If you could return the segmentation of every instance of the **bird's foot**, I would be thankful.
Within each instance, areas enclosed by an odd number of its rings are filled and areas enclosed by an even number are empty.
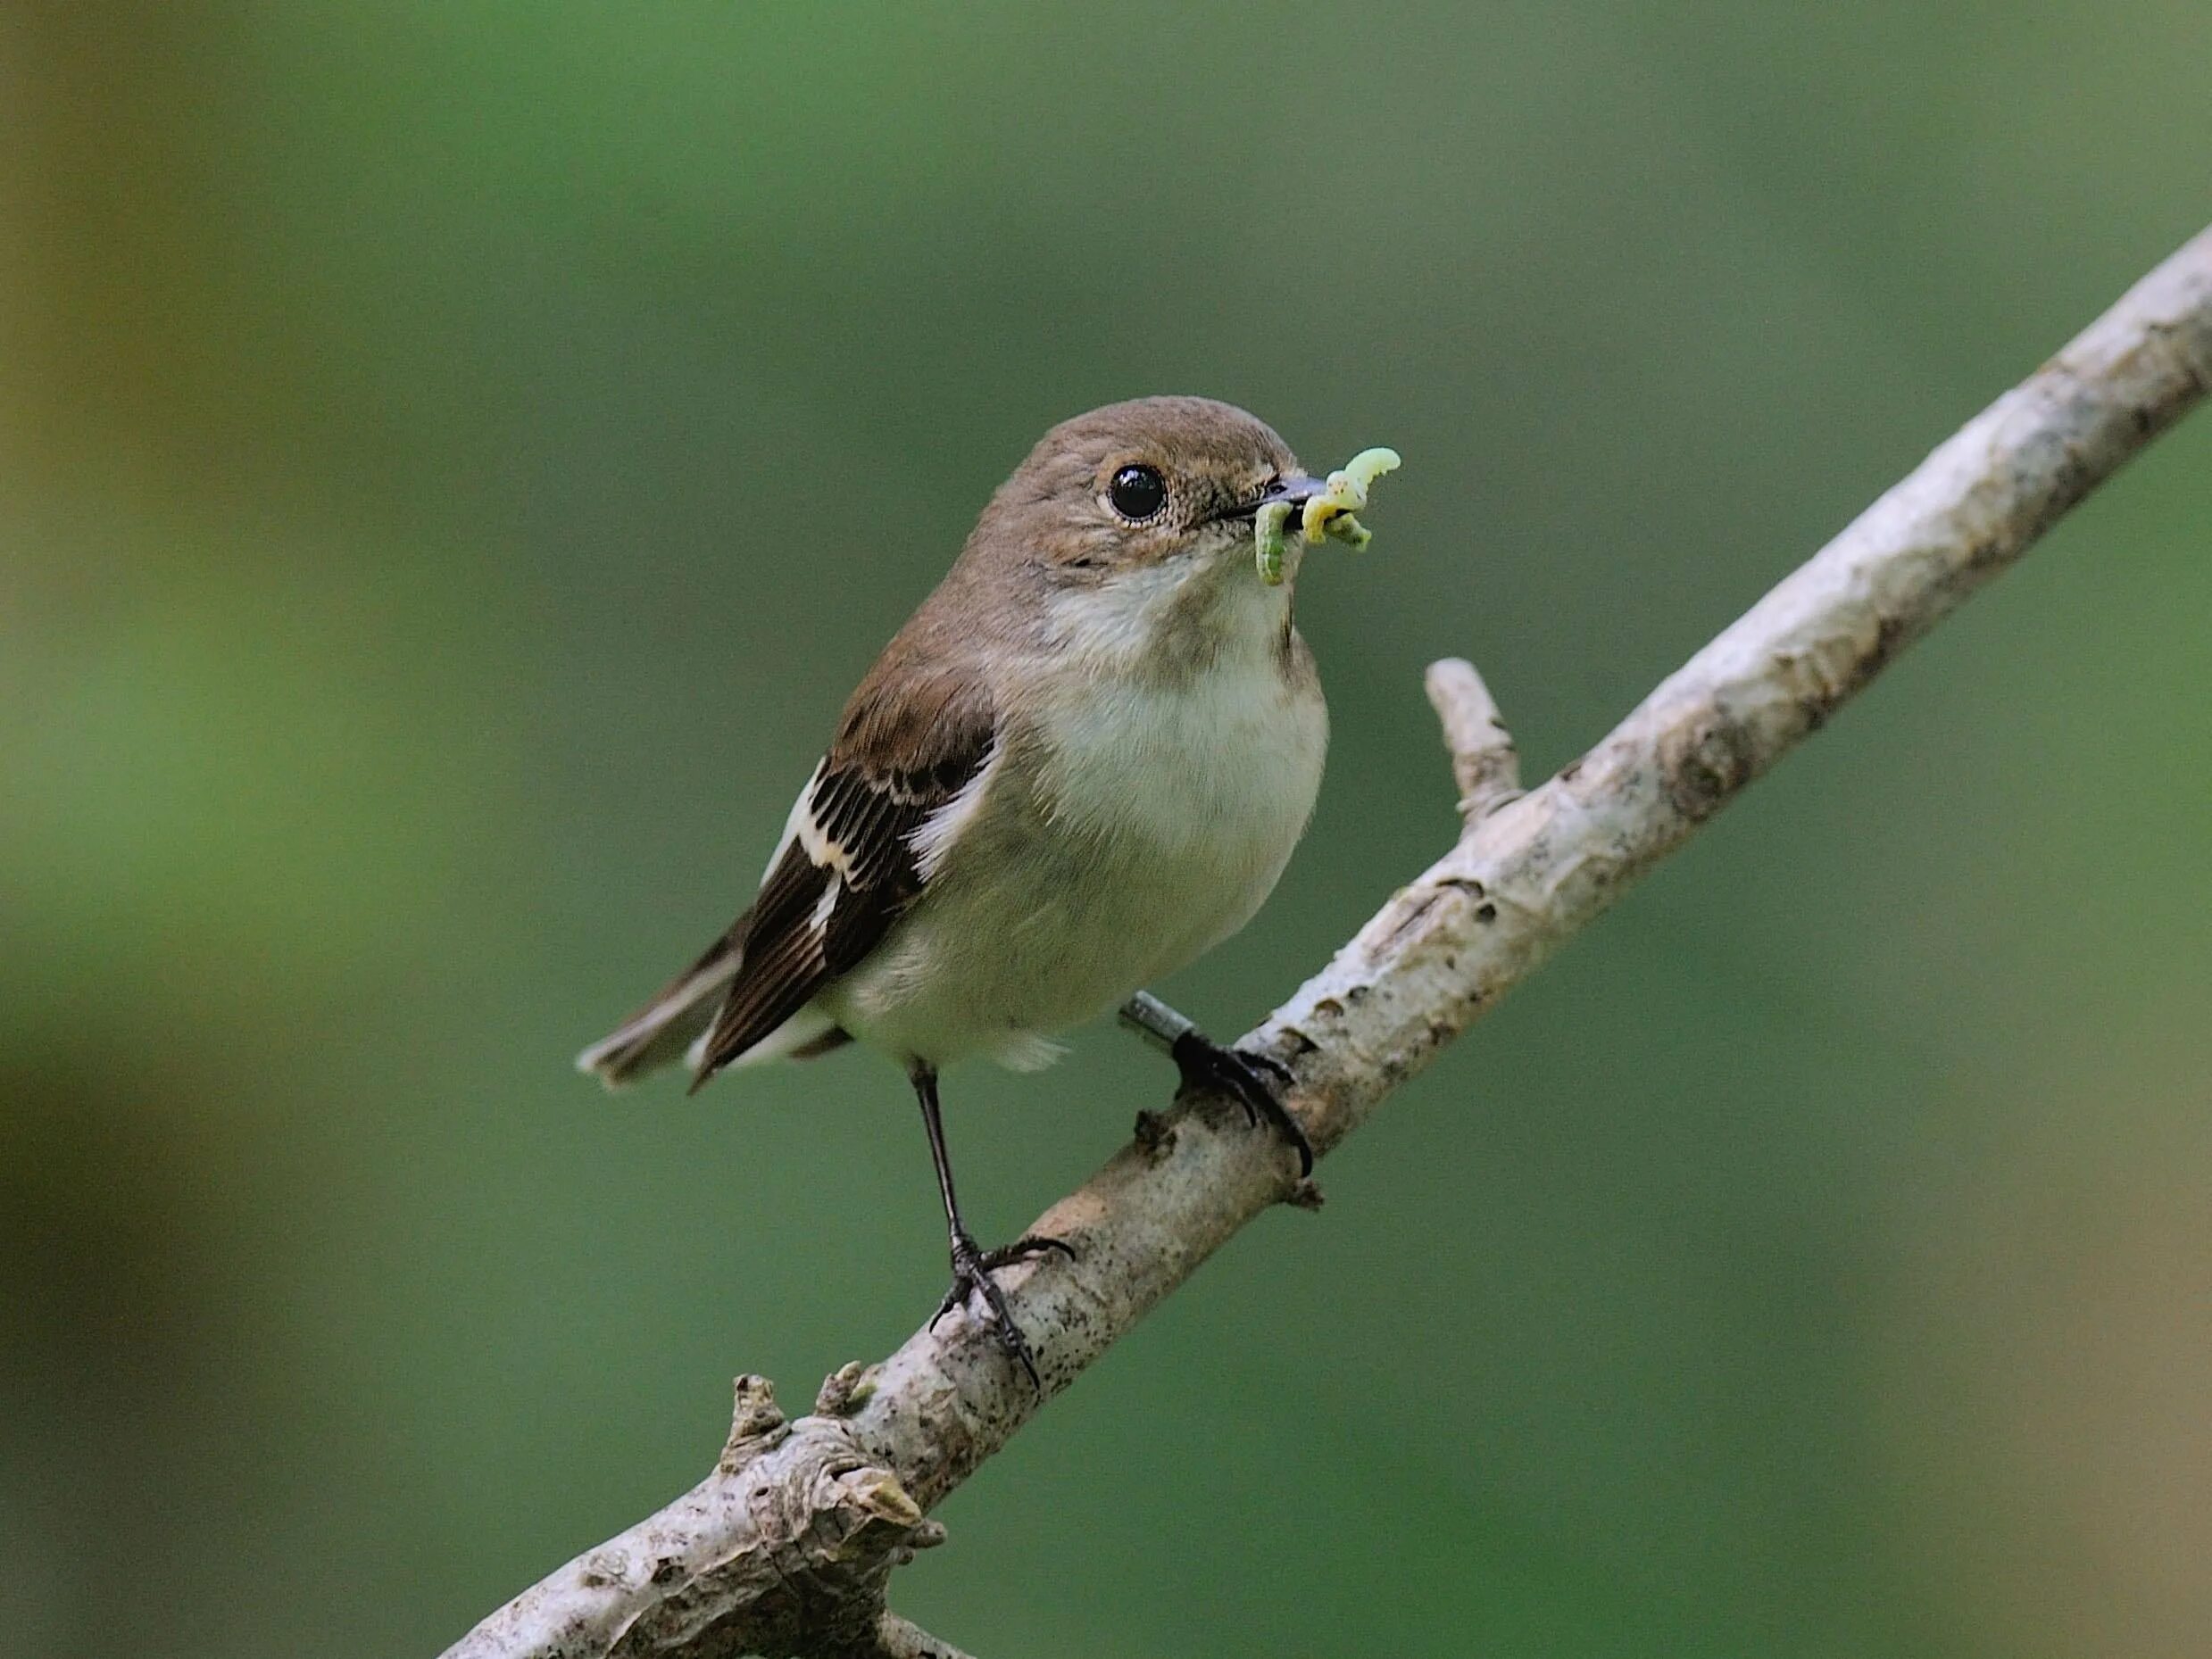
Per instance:
[[[1042,1388],[1033,1351],[1010,1313],[1002,1291],[990,1275],[996,1269],[1056,1251],[1072,1260],[1075,1249],[1062,1240],[1030,1234],[1005,1246],[985,1251],[969,1236],[962,1232],[954,1234],[951,1247],[952,1285],[929,1323],[931,1330],[955,1308],[963,1306],[971,1291],[980,1294],[986,1307],[993,1331],[1002,1352],[1023,1367],[1033,1387]]]
[[[1249,1124],[1255,1125],[1264,1117],[1298,1153],[1301,1181],[1311,1174],[1314,1160],[1312,1146],[1301,1127],[1285,1106],[1276,1090],[1295,1081],[1288,1068],[1267,1056],[1218,1045],[1193,1029],[1177,1040],[1170,1049],[1185,1089],[1215,1091],[1229,1095],[1243,1106]]]

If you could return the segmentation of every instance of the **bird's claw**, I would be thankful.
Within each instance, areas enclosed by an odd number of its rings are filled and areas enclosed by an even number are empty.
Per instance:
[[[954,1236],[951,1248],[952,1285],[928,1324],[931,1331],[954,1309],[964,1306],[971,1291],[980,1294],[987,1308],[990,1324],[1001,1350],[1022,1367],[1033,1387],[1041,1389],[1041,1381],[1033,1352],[1010,1312],[1003,1292],[990,1275],[994,1270],[1055,1251],[1073,1261],[1076,1251],[1064,1240],[1041,1235],[1027,1235],[1008,1245],[985,1251],[964,1233]]]
[[[1243,1107],[1249,1125],[1266,1118],[1298,1153],[1301,1181],[1311,1175],[1315,1157],[1310,1141],[1276,1091],[1276,1084],[1287,1085],[1295,1081],[1291,1070],[1269,1056],[1218,1045],[1194,1030],[1177,1040],[1170,1051],[1185,1089],[1217,1091],[1228,1095]]]

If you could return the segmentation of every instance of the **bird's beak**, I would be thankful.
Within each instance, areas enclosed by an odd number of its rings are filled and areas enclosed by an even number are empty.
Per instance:
[[[1223,510],[1215,516],[1219,520],[1251,519],[1260,506],[1281,502],[1296,508],[1326,490],[1326,481],[1301,474],[1279,480],[1255,500]]]

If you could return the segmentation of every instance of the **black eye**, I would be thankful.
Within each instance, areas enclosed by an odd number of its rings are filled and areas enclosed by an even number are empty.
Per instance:
[[[1113,477],[1107,492],[1109,501],[1115,511],[1128,520],[1140,521],[1153,518],[1163,509],[1167,499],[1167,485],[1160,473],[1152,466],[1139,464],[1122,467]]]

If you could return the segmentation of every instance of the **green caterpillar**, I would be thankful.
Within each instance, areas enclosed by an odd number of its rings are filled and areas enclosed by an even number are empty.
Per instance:
[[[1260,506],[1255,514],[1255,542],[1258,573],[1261,581],[1268,585],[1277,585],[1283,581],[1285,548],[1284,527],[1291,509],[1287,502],[1275,502]]]
[[[1360,452],[1345,467],[1328,475],[1324,490],[1309,499],[1301,511],[1301,537],[1308,544],[1318,543],[1325,534],[1333,535],[1357,550],[1368,545],[1372,535],[1354,515],[1367,505],[1368,490],[1376,478],[1401,466],[1401,457],[1390,448],[1376,447]],[[1260,579],[1270,586],[1284,581],[1285,533],[1291,508],[1287,502],[1273,502],[1259,509],[1254,517],[1255,559]]]

